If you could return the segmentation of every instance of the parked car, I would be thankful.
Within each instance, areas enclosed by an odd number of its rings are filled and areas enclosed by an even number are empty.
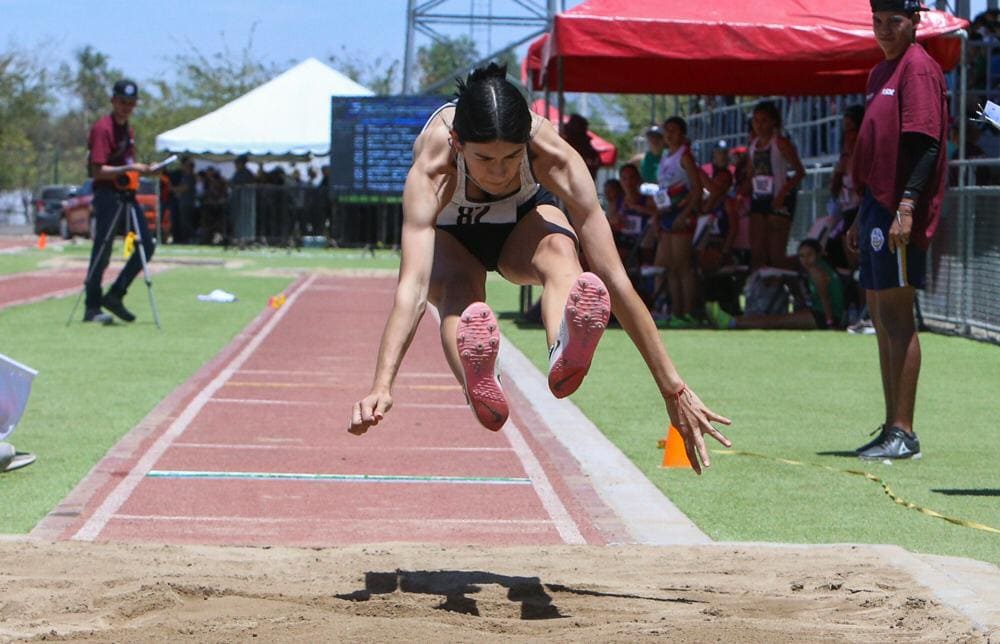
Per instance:
[[[78,187],[71,185],[46,185],[39,187],[35,193],[33,201],[34,217],[34,228],[35,234],[56,234],[60,232],[60,221],[62,214],[62,202],[72,196]]]
[[[92,213],[93,190],[92,179],[87,179],[75,194],[63,202],[61,219],[59,231],[66,240],[76,235],[90,237],[92,233]],[[136,194],[136,200],[144,215],[151,231],[155,236],[156,230],[156,178],[142,177],[139,184],[139,189]],[[164,236],[168,236],[171,231],[171,213],[168,207],[164,206],[161,215],[161,223]]]

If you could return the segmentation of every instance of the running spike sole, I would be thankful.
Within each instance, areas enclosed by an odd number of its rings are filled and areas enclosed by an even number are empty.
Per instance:
[[[509,416],[509,407],[498,378],[496,364],[499,352],[500,334],[496,319],[492,311],[485,303],[477,302],[467,307],[460,317],[457,329],[457,345],[461,362],[464,372],[467,396],[474,413],[481,424],[492,431],[499,431]]]
[[[609,294],[602,280],[591,272],[585,272],[578,277],[571,289],[567,300],[563,322],[565,333],[560,333],[559,342],[565,345],[556,348],[561,352],[555,359],[550,368],[548,379],[550,389],[556,398],[565,398],[577,390],[588,372],[598,343],[609,321],[611,310]]]

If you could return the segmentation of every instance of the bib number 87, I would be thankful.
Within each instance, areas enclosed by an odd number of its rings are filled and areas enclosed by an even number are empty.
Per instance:
[[[490,206],[473,207],[461,206],[458,209],[458,215],[455,222],[459,225],[478,224],[486,213],[490,210]]]

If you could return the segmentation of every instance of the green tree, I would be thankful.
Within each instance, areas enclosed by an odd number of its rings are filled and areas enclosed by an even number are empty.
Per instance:
[[[41,175],[38,151],[45,133],[49,107],[52,101],[47,75],[44,69],[36,63],[33,57],[18,49],[0,52],[0,189],[29,188],[37,184]]]
[[[461,75],[461,70],[468,69],[480,58],[475,44],[469,36],[462,36],[455,38],[447,38],[433,42],[430,46],[421,46],[417,52],[417,65],[419,70],[420,88],[428,88],[438,86],[435,91],[439,94],[449,95],[455,92],[454,77]]]
[[[145,81],[140,89],[141,99],[132,119],[137,136],[136,147],[137,159],[144,161],[154,161],[158,155],[155,151],[155,136],[208,113],[243,95],[274,77],[282,70],[276,63],[263,60],[255,55],[253,42],[254,26],[243,46],[236,50],[230,48],[224,33],[220,34],[221,50],[207,53],[189,43],[172,59],[174,83],[163,78]]]
[[[170,98],[177,105],[185,105],[209,112],[241,96],[277,75],[282,70],[277,64],[261,60],[254,55],[253,35],[257,25],[253,26],[244,47],[234,52],[229,46],[224,33],[220,33],[221,50],[208,55],[189,42],[183,47],[184,52],[175,56],[173,60],[178,81],[171,89]]]
[[[108,56],[88,45],[74,51],[72,63],[61,63],[57,76],[62,90],[72,97],[68,112],[76,117],[66,124],[71,125],[76,131],[76,142],[85,142],[91,124],[110,110],[110,97],[113,83],[126,76],[119,69],[111,67]]]
[[[346,48],[342,46],[340,52],[328,56],[329,63],[338,71],[360,84],[372,90],[376,95],[383,96],[394,94],[399,92],[401,85],[401,62],[396,58],[377,57],[371,61],[366,60],[362,55],[355,52],[348,52]]]

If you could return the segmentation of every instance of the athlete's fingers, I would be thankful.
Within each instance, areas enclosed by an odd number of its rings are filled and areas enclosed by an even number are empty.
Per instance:
[[[717,422],[721,423],[725,425],[731,425],[732,423],[731,419],[718,414],[709,409],[705,408],[704,410],[706,415],[710,421]]]
[[[361,412],[361,416],[362,420],[366,423],[370,423],[374,420],[373,407],[371,403],[369,398],[365,398],[360,402]]]
[[[695,432],[696,443],[698,452],[700,456],[703,466],[707,468],[711,466],[708,450],[703,437],[703,432],[700,427],[698,431]]]
[[[724,434],[714,427],[708,424],[708,429],[704,432],[710,435],[726,447],[731,447],[732,443]]]
[[[696,474],[701,474],[701,465],[696,452],[695,436],[697,435],[697,432],[685,435],[684,445],[686,455]]]
[[[383,419],[385,414],[391,409],[392,403],[391,399],[384,398],[380,397],[378,400],[374,410],[374,414],[377,422]]]
[[[348,431],[353,434],[358,435],[364,434],[368,428],[366,424],[362,421],[361,414],[361,406],[360,402],[355,404],[353,408]]]

